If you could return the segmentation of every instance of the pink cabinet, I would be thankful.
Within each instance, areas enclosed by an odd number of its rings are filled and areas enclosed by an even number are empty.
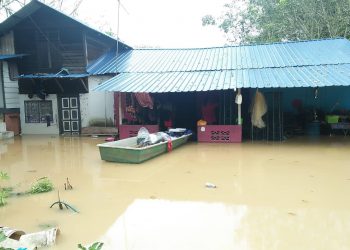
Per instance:
[[[119,139],[123,139],[136,136],[138,132],[141,127],[145,127],[150,133],[154,133],[159,132],[159,126],[157,125],[120,125],[119,128]]]
[[[242,140],[242,126],[240,125],[207,125],[205,126],[198,126],[197,129],[198,142],[207,142],[224,143],[228,143],[241,142]]]

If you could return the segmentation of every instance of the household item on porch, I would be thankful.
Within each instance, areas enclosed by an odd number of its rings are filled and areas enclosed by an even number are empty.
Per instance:
[[[168,129],[167,133],[171,136],[174,137],[178,137],[183,135],[187,133],[189,131],[185,128],[170,128],[172,129]]]
[[[138,132],[141,127],[145,127],[150,133],[154,133],[159,132],[159,126],[157,125],[120,125],[119,128],[119,139],[125,139],[131,137],[137,136]]]
[[[138,132],[137,137],[137,145],[143,147],[143,146],[150,145],[151,143],[151,138],[150,134],[146,128],[142,127],[141,127]],[[154,138],[153,140],[155,140]]]
[[[282,92],[278,91],[271,91],[267,92],[264,92],[264,96],[267,108],[267,110],[264,116],[264,121],[266,128],[259,128],[251,125],[251,139],[254,140],[278,141],[282,141],[285,137],[284,136],[284,124],[282,98]]]
[[[339,116],[337,115],[326,115],[326,122],[329,124],[334,124],[339,122]]]
[[[342,131],[345,137],[346,136],[349,134],[350,128],[350,123],[348,122],[341,122],[339,123],[333,123],[329,125],[331,125],[331,129],[332,131],[335,130],[342,130]]]
[[[242,95],[241,94],[237,94],[235,98],[235,103],[238,104],[242,104]]]
[[[97,145],[99,148],[101,159],[107,161],[125,163],[141,163],[145,161],[155,157],[168,151],[168,141],[164,141],[156,144],[147,146],[140,148],[137,144],[137,137],[133,137],[117,141],[104,143]],[[188,134],[177,138],[171,138],[172,142],[172,150],[186,143],[192,134]]]
[[[164,120],[164,127],[169,128],[171,128],[173,125],[173,123],[171,119],[167,120]]]
[[[307,124],[306,129],[306,134],[310,136],[319,136],[320,134],[320,122],[319,122],[313,121],[315,122],[311,122]]]
[[[238,143],[242,141],[242,126],[240,125],[207,125],[205,126],[198,126],[197,129],[198,142],[224,143],[233,143],[238,142]]]
[[[150,93],[136,93],[134,94],[140,106],[145,107],[152,109],[153,109],[153,101],[150,95],[148,94]]]
[[[216,110],[219,104],[208,101],[202,108],[202,117],[207,123],[208,124],[215,124],[217,121],[216,114]]]
[[[258,128],[263,128],[266,126],[265,123],[262,118],[266,113],[267,111],[267,106],[264,95],[258,90],[257,90],[252,104],[251,111],[251,119],[252,125]]]
[[[207,125],[207,122],[204,120],[201,119],[197,121],[197,126],[203,126]]]

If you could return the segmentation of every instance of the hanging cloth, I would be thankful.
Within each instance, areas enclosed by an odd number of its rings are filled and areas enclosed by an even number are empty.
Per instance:
[[[136,93],[134,94],[136,98],[136,99],[140,106],[145,107],[149,107],[147,108],[153,109],[153,101],[150,95],[148,94],[150,93]]]
[[[267,106],[264,95],[258,90],[257,89],[251,108],[251,119],[252,125],[259,128],[263,128],[266,127],[265,123],[262,118],[265,113],[266,115],[267,110]]]

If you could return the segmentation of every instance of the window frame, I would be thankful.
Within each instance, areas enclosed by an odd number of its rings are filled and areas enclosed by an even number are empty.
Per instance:
[[[47,123],[46,117],[48,113],[50,116],[50,122],[53,122],[53,105],[52,100],[25,100],[24,103],[25,123],[34,124]]]

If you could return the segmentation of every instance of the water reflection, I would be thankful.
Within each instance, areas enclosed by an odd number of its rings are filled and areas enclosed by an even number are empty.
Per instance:
[[[116,221],[100,240],[105,243],[104,249],[133,250],[175,250],[179,249],[186,250],[200,249],[205,250],[232,250],[267,249],[271,250],[290,249],[350,249],[350,244],[350,214],[346,212],[333,211],[331,212],[320,209],[307,209],[281,210],[264,207],[250,207],[243,205],[228,205],[221,203],[187,202],[159,200],[136,200],[128,208]]]

